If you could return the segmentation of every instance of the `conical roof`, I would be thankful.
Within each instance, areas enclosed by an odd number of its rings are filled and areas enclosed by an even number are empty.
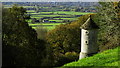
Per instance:
[[[91,18],[91,15],[87,20],[80,28],[83,29],[87,30],[94,29],[99,29],[99,28],[94,22]]]

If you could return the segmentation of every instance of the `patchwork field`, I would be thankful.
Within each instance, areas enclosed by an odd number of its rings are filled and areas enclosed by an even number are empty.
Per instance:
[[[31,27],[32,25],[32,28],[36,29],[38,27],[43,27],[49,30],[54,28],[55,26],[60,24],[63,23],[71,22],[78,19],[78,17],[83,16],[81,15],[92,14],[94,13],[90,12],[82,12],[68,11],[60,11],[63,9],[59,9],[59,10],[58,12],[57,8],[52,7],[54,8],[49,7],[45,6],[47,7],[41,7],[39,8],[46,9],[46,11],[39,10],[37,13],[35,10],[35,6],[21,6],[27,9],[27,14],[29,14],[31,18],[32,19],[26,21],[28,22]],[[4,5],[5,8],[9,8],[12,6],[8,5]],[[37,20],[37,22],[33,22],[33,18],[35,20]],[[47,11],[50,10],[52,11]],[[45,21],[46,20],[48,21]],[[40,24],[41,23],[43,24]]]
[[[55,28],[55,26],[62,24],[66,24],[64,23],[38,23],[34,24],[30,24],[28,25],[33,27],[32,28],[36,29],[41,27],[42,28],[46,28],[44,29],[50,30]]]
[[[36,14],[35,10],[27,10],[28,14],[31,15],[31,18],[36,18],[36,20],[41,20],[42,18],[42,21],[38,23],[38,22],[34,24],[32,24],[32,19],[27,22],[31,23],[28,25],[32,26],[32,28],[36,29],[40,27],[45,28],[48,30],[54,29],[56,25],[60,25],[62,23],[63,25],[63,21],[65,24],[66,21],[70,21],[70,22],[79,19],[77,18],[83,15],[89,14],[92,12],[85,13],[87,12],[80,12],[66,11],[55,11],[51,12],[45,11],[47,12],[41,12],[41,11],[37,13]],[[42,22],[43,20],[47,20],[47,22]],[[28,8],[28,6],[25,7]],[[40,24],[41,23],[43,24]]]

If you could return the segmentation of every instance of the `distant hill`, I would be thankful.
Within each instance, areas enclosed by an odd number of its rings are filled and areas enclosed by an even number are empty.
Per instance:
[[[117,48],[108,50],[101,53],[99,53],[91,57],[89,57],[79,60],[75,62],[73,62],[66,64],[63,66],[61,67],[63,68],[67,67],[67,66],[71,68],[72,67],[86,66],[93,66],[91,67],[99,66],[118,66],[118,62],[120,62],[120,60],[118,60],[118,49],[120,47],[117,47]],[[115,68],[116,68],[117,67],[115,67]]]

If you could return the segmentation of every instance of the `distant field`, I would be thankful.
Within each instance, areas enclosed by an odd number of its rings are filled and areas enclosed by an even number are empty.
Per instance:
[[[41,14],[49,14],[54,12],[38,12]]]
[[[21,7],[28,8],[34,8],[34,6],[23,6]],[[10,5],[4,5],[5,8],[9,8],[13,6]]]
[[[32,17],[51,17],[62,16],[66,16],[64,15],[32,15]]]
[[[39,19],[43,17],[37,17],[33,16],[35,17],[32,16],[31,18],[34,18]]]
[[[31,20],[25,20],[29,23],[33,20],[29,19]]]
[[[53,19],[58,19],[69,20],[77,20],[77,18],[55,18]]]
[[[22,6],[25,8],[29,8],[34,7],[36,6]],[[50,8],[48,7],[41,7],[44,8]]]
[[[64,23],[37,23],[35,24],[29,24],[30,26],[35,25],[55,25],[66,24]]]
[[[32,28],[36,29],[37,27],[41,27],[45,28],[49,30],[54,28],[56,25],[61,25],[59,24],[63,23],[64,20],[67,20],[72,21],[77,20],[79,15],[94,14],[91,12],[81,12],[67,11],[57,11],[55,7],[54,10],[54,11],[47,12],[49,11],[45,12],[40,12],[36,13],[35,10],[27,10],[27,13],[31,15],[31,18],[36,18],[38,20],[42,19],[40,18],[45,18],[44,21],[46,19],[50,21],[51,22],[51,21],[55,22],[54,21],[58,23],[47,23],[47,22],[41,24],[39,23],[33,24],[28,24],[33,27]],[[34,8],[34,6],[22,6],[25,8]],[[4,6],[7,8],[11,7],[12,6],[6,5]],[[26,21],[29,23],[31,23],[32,19]],[[46,9],[47,9],[47,8],[51,10],[49,7],[41,7]],[[44,17],[51,17],[51,19],[47,18]]]
[[[62,22],[64,21],[62,20],[48,20],[51,21]]]
[[[45,12],[33,13],[30,14],[48,14],[52,13],[57,14],[63,14],[76,15],[81,15],[90,14],[92,12],[80,12],[68,11],[56,11],[54,12]],[[33,10],[29,10],[26,12],[36,12]]]
[[[56,27],[54,26],[43,26],[45,27],[41,27],[46,29],[49,30],[54,29]],[[31,27],[34,29],[41,28],[39,27]]]
[[[92,14],[94,13],[89,12],[85,13],[87,12],[80,12],[66,11],[61,11],[47,12],[39,12],[37,13],[33,10],[29,10],[27,11],[29,15],[30,14],[32,19],[33,18],[39,19],[45,17],[56,17],[60,16],[60,18],[53,18],[53,20],[48,20],[50,21],[54,21],[60,23],[58,22],[63,22],[63,20],[68,20],[72,21],[77,20],[78,17],[74,16],[77,15],[81,15]],[[70,17],[71,17],[71,18],[70,19]]]
[[[36,12],[33,10],[27,10],[27,12]]]
[[[4,5],[4,8],[11,8],[11,5]]]
[[[93,12],[80,12],[68,11],[56,11],[54,12],[39,12],[38,15],[39,13],[44,14],[48,14],[52,13],[57,14],[65,14],[76,15],[80,15],[89,14]],[[35,12],[31,10],[30,10],[27,12]],[[34,14],[38,14],[36,13],[31,13]]]
[[[34,8],[34,6],[22,6],[25,8]]]
[[[77,15],[81,15],[90,14],[92,12],[79,12],[67,11],[57,11],[58,14],[66,14]]]
[[[33,26],[31,27],[35,29],[41,27],[48,29],[46,30],[49,30],[56,28],[54,27],[61,24],[66,24],[64,23],[38,23],[34,24],[29,24],[29,26]]]
[[[36,18],[38,21],[40,18],[47,17],[58,17],[59,15],[59,18],[54,18],[49,20],[48,18],[49,21],[54,21],[58,23],[61,22],[62,24],[63,20],[68,20],[72,21],[77,20],[78,16],[75,15],[80,15],[93,14],[92,12],[81,12],[67,11],[56,11],[50,12],[52,11],[48,12],[50,11],[44,12],[40,12],[36,13],[35,10],[27,10],[28,14],[32,15],[31,16],[31,18]],[[26,8],[34,7],[35,6],[22,6]],[[44,8],[50,8],[48,7],[41,7]],[[31,21],[32,20],[28,21],[31,22]]]

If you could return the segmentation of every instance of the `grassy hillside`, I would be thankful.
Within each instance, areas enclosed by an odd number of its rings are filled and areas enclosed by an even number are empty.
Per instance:
[[[118,60],[118,49],[120,47],[117,47],[117,48],[108,50],[101,53],[99,53],[91,57],[89,57],[79,60],[75,62],[73,62],[66,64],[63,66],[61,67],[63,68],[67,66],[73,67],[80,66],[118,66],[118,62],[120,62],[120,60]]]

